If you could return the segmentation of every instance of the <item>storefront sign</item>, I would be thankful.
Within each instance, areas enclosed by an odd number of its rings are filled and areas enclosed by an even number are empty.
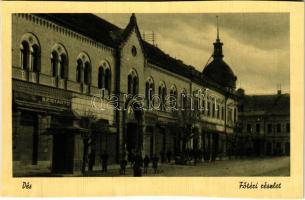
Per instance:
[[[37,95],[34,95],[22,92],[14,92],[14,99],[18,101],[28,102],[40,104],[45,105],[51,105],[63,107],[71,107],[71,102],[65,99],[62,99],[50,97]]]

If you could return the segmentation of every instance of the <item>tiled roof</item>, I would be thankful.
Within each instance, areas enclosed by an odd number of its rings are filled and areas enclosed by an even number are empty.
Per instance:
[[[74,14],[67,13],[59,14],[50,13],[48,14],[34,14],[37,16],[41,17],[68,28],[79,33],[104,44],[111,47],[116,48],[126,36],[127,29],[130,30],[130,24],[126,29],[122,29],[99,17],[95,15],[87,13],[80,13]],[[221,90],[224,88],[222,87],[210,78],[205,76],[200,72],[190,65],[185,64],[180,60],[174,58],[167,54],[157,47],[143,40],[142,41],[144,51],[146,58],[149,62],[167,70],[180,75],[191,79],[196,82]],[[132,16],[131,20],[135,20],[135,16],[133,14]]]
[[[288,94],[277,94],[273,95],[245,95],[243,98],[243,106],[244,112],[255,111],[264,111],[269,114],[289,114],[290,112],[290,95]]]
[[[74,31],[104,44],[111,47],[116,47],[116,40],[117,32],[119,32],[122,30],[120,28],[110,23],[105,20],[98,17],[96,15],[84,13],[78,14],[68,14],[64,13],[62,14],[56,13],[48,14],[34,14],[37,16],[41,17],[68,28]]]

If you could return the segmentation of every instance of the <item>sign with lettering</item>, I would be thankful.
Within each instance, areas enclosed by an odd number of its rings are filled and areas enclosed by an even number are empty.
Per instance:
[[[63,99],[50,97],[38,95],[34,95],[22,92],[14,92],[14,100],[28,102],[40,104],[47,105],[51,105],[63,107],[71,107],[71,101],[67,100],[68,99]]]

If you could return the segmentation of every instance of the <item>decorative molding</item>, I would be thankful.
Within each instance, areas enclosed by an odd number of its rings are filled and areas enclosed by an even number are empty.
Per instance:
[[[45,28],[51,29],[54,31],[69,37],[90,45],[103,50],[108,51],[112,53],[115,53],[115,49],[112,48],[105,45],[105,44],[98,42],[94,40],[69,29],[56,24],[50,21],[31,14],[19,13],[18,13],[14,15],[34,23],[35,24],[42,26]]]

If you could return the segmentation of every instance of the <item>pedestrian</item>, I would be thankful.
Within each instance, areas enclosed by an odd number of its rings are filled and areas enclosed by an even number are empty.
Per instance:
[[[130,162],[130,166],[133,167],[135,160],[135,155],[132,149],[128,154],[128,162]]]
[[[108,159],[108,155],[105,150],[104,152],[101,156],[102,168],[102,172],[107,172]]]
[[[169,164],[171,161],[171,153],[172,155],[171,150],[168,150],[167,153],[167,159]]]
[[[147,174],[147,170],[149,165],[150,160],[147,154],[144,158],[144,174]]]
[[[121,174],[125,175],[126,172],[127,160],[123,157],[120,163],[120,174]]]
[[[94,151],[91,151],[88,157],[88,163],[89,171],[93,171],[93,166],[95,162],[95,155]]]
[[[154,170],[155,175],[157,173],[158,165],[159,158],[155,155],[154,156],[152,160],[152,166]]]
[[[138,153],[137,155],[136,153],[135,160],[135,161],[133,165],[134,175],[134,177],[138,177],[142,176],[142,168],[141,168],[143,164],[143,160],[141,155]]]

